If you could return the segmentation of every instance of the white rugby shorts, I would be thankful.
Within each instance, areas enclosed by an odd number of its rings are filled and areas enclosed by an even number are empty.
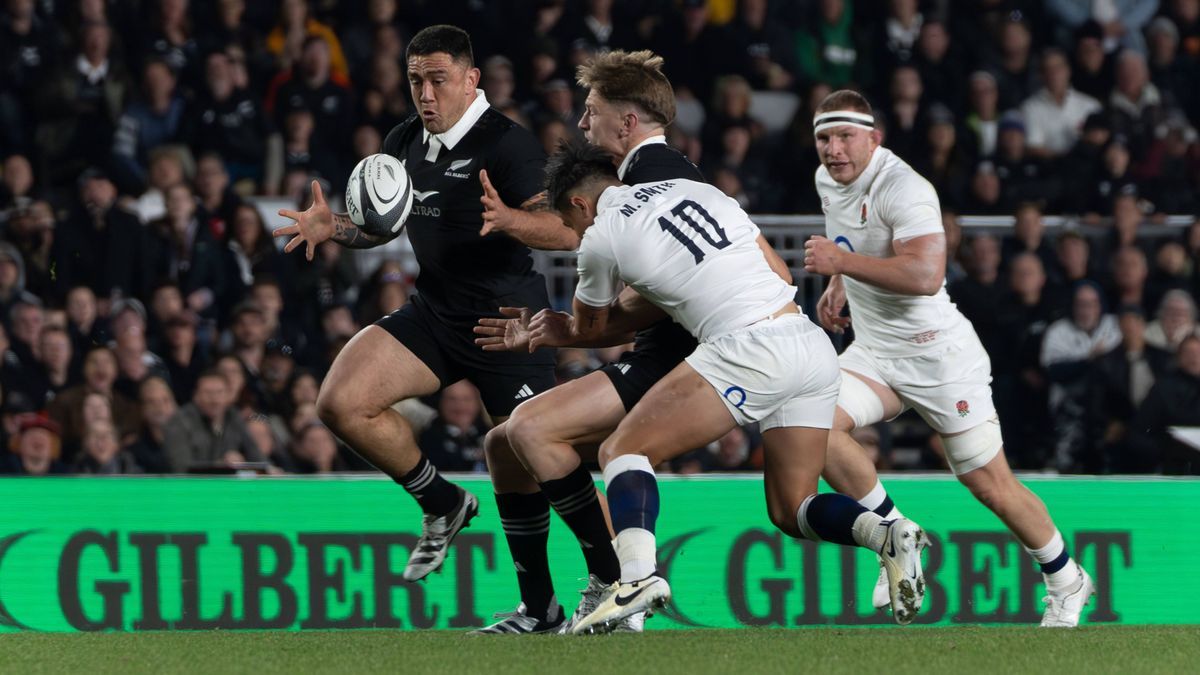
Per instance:
[[[840,369],[862,375],[894,390],[905,409],[912,408],[940,435],[956,434],[982,424],[996,414],[990,389],[991,375],[990,359],[977,338],[972,335],[967,339],[958,340],[920,355],[904,357],[879,356],[857,343],[852,343],[839,357]],[[858,427],[881,421],[855,408],[853,401],[839,401],[839,405]]]
[[[809,427],[829,429],[832,425],[841,378],[836,351],[823,331],[802,314],[787,314],[758,322],[747,327],[702,343],[684,360],[714,387],[739,425],[758,422],[762,431],[777,427]]]

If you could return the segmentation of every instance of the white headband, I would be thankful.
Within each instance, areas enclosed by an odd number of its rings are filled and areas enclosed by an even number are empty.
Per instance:
[[[814,117],[814,134],[837,126],[850,126],[870,130],[874,130],[874,119],[872,115],[854,111],[841,110],[821,113]]]

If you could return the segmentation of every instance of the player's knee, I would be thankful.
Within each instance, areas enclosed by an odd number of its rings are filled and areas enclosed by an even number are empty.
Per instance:
[[[768,514],[771,521],[774,526],[788,536],[794,538],[802,538],[803,536],[799,528],[797,517],[798,506],[793,509],[790,505],[778,504],[770,504],[768,507]]]
[[[484,453],[488,465],[492,466],[500,462],[509,463],[514,456],[513,450],[508,437],[508,426],[512,419],[492,429],[484,437]]]
[[[629,448],[626,444],[622,443],[622,437],[615,432],[607,439],[601,443],[598,453],[598,462],[602,468],[618,457],[627,454],[639,454],[633,449]],[[653,466],[653,459],[651,459],[652,464]]]
[[[323,386],[319,391],[316,403],[317,415],[326,426],[336,434],[344,426],[348,413],[344,397],[339,397],[334,388]]]
[[[506,437],[505,443],[515,449],[535,447],[544,442],[544,415],[539,415],[532,411],[526,406],[518,406],[504,424]]]

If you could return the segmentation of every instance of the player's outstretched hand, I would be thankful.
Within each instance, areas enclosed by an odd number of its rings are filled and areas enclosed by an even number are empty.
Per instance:
[[[499,310],[504,318],[482,317],[473,329],[476,334],[482,336],[475,338],[475,343],[487,351],[530,351],[530,332],[529,327],[531,316],[530,310],[526,308],[500,307]]]
[[[493,232],[504,232],[510,227],[514,219],[513,209],[509,208],[501,199],[487,175],[487,171],[480,169],[479,176],[483,189],[483,195],[479,198],[484,208],[482,216],[484,225],[480,231],[480,236],[484,236]]]
[[[571,334],[572,316],[564,312],[557,312],[547,309],[543,309],[534,316],[530,323],[530,353],[541,347],[560,347],[565,346],[569,343]]]
[[[832,241],[819,235],[815,235],[805,242],[805,252],[804,265],[807,272],[829,276],[842,273],[842,263],[841,258],[844,252]]]
[[[324,197],[319,182],[313,179],[312,186],[313,202],[307,210],[300,212],[289,209],[279,209],[278,215],[294,220],[292,224],[278,228],[273,231],[273,236],[278,237],[292,236],[284,248],[284,253],[290,253],[303,243],[306,247],[306,259],[312,261],[317,246],[332,237],[334,233],[333,215]]]
[[[822,327],[836,334],[842,334],[845,328],[850,325],[851,321],[850,317],[842,317],[841,313],[846,304],[846,296],[843,280],[838,276],[834,276],[830,281],[826,289],[819,300],[817,306],[818,321]]]

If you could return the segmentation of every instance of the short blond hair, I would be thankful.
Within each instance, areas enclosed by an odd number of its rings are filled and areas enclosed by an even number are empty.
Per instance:
[[[647,114],[651,119],[665,127],[674,120],[676,112],[675,97],[672,86],[662,71],[663,58],[648,50],[629,52],[618,50],[595,56],[577,69],[577,81],[581,86],[595,91],[608,102],[634,104]]]

